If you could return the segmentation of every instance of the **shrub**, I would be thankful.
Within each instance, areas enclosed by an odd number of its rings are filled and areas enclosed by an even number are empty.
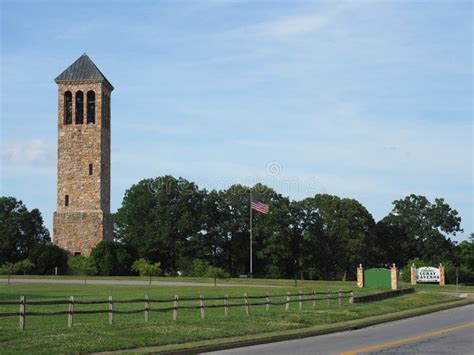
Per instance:
[[[474,282],[474,272],[467,267],[463,265],[459,267],[457,267],[452,264],[448,263],[445,267],[445,271],[446,283],[449,284],[456,284],[456,269],[458,269],[458,282],[461,284],[473,284]]]
[[[190,269],[185,274],[185,276],[196,277],[204,277],[213,278],[216,285],[216,279],[225,279],[230,277],[229,273],[223,269],[219,267],[211,266],[209,262],[198,259],[194,260]]]
[[[210,265],[207,261],[199,260],[201,259],[198,259],[194,260],[191,266],[190,270],[188,270],[185,276],[196,277],[208,277],[208,270],[210,266]]]
[[[103,276],[109,276],[130,275],[133,258],[132,254],[126,246],[120,243],[113,241],[101,241],[91,252],[91,258],[92,258],[97,270],[97,274]]]
[[[265,274],[267,278],[273,279],[277,279],[281,278],[281,273],[279,267],[276,265],[270,264],[265,267]]]
[[[68,257],[66,251],[55,245],[50,243],[43,245],[38,245],[34,247],[29,258],[34,265],[33,269],[33,273],[38,274],[44,275],[49,274],[54,274],[55,267],[58,267],[58,272],[64,274],[67,270]]]
[[[411,268],[412,264],[414,264],[416,268],[427,266],[435,266],[428,262],[419,259],[419,258],[416,258],[408,260],[407,264],[402,268],[400,272],[402,281],[409,283],[411,282]]]

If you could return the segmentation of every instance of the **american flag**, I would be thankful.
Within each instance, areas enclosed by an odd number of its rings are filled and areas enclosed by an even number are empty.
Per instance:
[[[267,214],[269,211],[269,205],[266,204],[252,197],[251,206],[252,209],[264,214]]]

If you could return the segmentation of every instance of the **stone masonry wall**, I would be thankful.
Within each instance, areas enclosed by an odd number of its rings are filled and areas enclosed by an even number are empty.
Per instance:
[[[391,289],[393,290],[397,290],[398,288],[398,270],[395,264],[393,264],[390,270],[391,272]]]
[[[103,240],[112,240],[111,236],[112,226],[110,222],[112,221],[111,215],[99,211],[97,212],[70,212],[60,213],[56,212],[54,215],[54,227],[53,231],[55,244],[66,250],[71,256],[76,253],[80,253],[87,256],[98,243]]]
[[[439,268],[440,277],[439,281],[439,285],[441,286],[445,286],[445,269],[444,265],[440,263]]]
[[[417,270],[414,264],[413,263],[410,269],[411,281],[411,285],[416,285],[417,283]]]
[[[357,287],[362,288],[364,287],[364,270],[362,266],[363,265],[359,265],[359,267],[357,269]]]

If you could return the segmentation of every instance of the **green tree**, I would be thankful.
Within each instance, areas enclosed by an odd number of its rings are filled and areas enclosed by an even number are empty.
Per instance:
[[[200,218],[200,230],[190,237],[187,249],[181,255],[179,262],[179,269],[186,274],[196,268],[193,264],[193,260],[198,259],[214,265],[226,265],[228,260],[228,256],[227,239],[225,227],[225,221],[229,218],[228,209],[222,196],[215,190],[209,192],[205,191],[201,191],[203,197]]]
[[[463,283],[467,283],[471,284],[474,283],[474,233],[471,233],[469,239],[461,242],[457,245],[456,249],[457,255],[457,265],[453,266],[454,271],[448,268],[446,270],[447,278],[446,276],[448,282],[454,283],[456,279],[456,268],[459,282]]]
[[[11,282],[11,275],[15,274],[16,270],[15,264],[11,263],[12,262],[7,262],[0,267],[0,274],[5,275],[7,275],[8,279],[8,284],[12,283]]]
[[[450,207],[443,199],[436,198],[433,204],[425,196],[411,195],[399,200],[393,202],[394,207],[391,213],[382,220],[386,230],[392,230],[393,241],[391,248],[402,247],[405,260],[402,260],[402,265],[406,263],[408,259],[419,258],[436,265],[441,262],[445,263],[454,259],[455,255],[455,245],[448,236],[454,236],[458,232],[463,231],[460,227],[461,217],[458,216],[458,212]],[[383,247],[382,244],[379,249]]]
[[[77,255],[69,259],[68,264],[69,268],[76,274],[84,276],[84,284],[88,283],[87,282],[87,276],[94,275],[96,274],[97,270],[95,266],[94,262],[91,257],[86,257],[82,255]]]
[[[348,277],[354,277],[356,265],[366,262],[367,256],[366,243],[375,225],[372,215],[357,201],[353,199],[341,198],[326,194],[317,194],[312,198],[308,198],[296,204],[296,221],[298,229],[303,237],[302,248],[306,265],[309,270],[316,271],[317,277],[328,279],[339,277],[344,280]]]
[[[214,280],[214,285],[217,286],[217,279],[228,279],[229,277],[229,273],[222,269],[223,268],[213,266],[209,266],[206,273],[207,277],[213,278]]]
[[[203,207],[201,217],[201,230],[191,240],[192,248],[187,260],[195,258],[207,261],[211,265],[222,269],[231,275],[249,274],[249,247],[250,227],[249,223],[250,209],[250,187],[236,184],[223,191],[212,191],[204,195]],[[276,245],[269,240],[278,233],[284,236],[285,240],[291,240],[288,213],[289,201],[267,186],[258,183],[252,189],[252,196],[271,205],[270,211],[266,216],[253,211],[253,271],[254,275],[264,276],[268,268],[275,264],[274,270],[283,275],[287,274],[287,260],[276,254],[273,246],[284,245],[277,250],[283,251],[285,246],[282,240],[278,240]],[[293,257],[288,257],[292,264],[293,266]]]
[[[229,273],[222,268],[210,265],[208,261],[197,259],[193,261],[192,266],[188,269],[184,276],[193,277],[206,277],[214,279],[214,284],[216,285],[218,279],[225,279],[230,277]]]
[[[369,234],[369,239],[366,246],[369,253],[366,263],[366,267],[373,266],[386,266],[394,263],[399,266],[406,265],[409,259],[416,258],[417,255],[415,249],[411,240],[400,225],[392,223],[391,219],[386,217],[377,223],[373,233]]]
[[[116,225],[116,231],[120,241],[138,252],[139,257],[152,261],[162,260],[162,267],[165,272],[175,274],[178,270],[178,261],[188,248],[189,241],[201,228],[201,210],[203,194],[195,184],[181,178],[177,179],[170,176],[165,176],[154,179],[144,179],[126,191],[122,204],[115,217]]]
[[[132,266],[132,271],[138,272],[140,276],[149,276],[149,285],[151,285],[152,277],[152,276],[156,276],[160,274],[161,273],[160,262],[157,262],[153,264],[149,262],[145,259],[141,258],[141,259],[135,261]]]
[[[13,197],[0,197],[0,265],[9,262],[16,262],[28,258],[32,250],[36,245],[47,243],[50,239],[48,230],[44,225],[40,211],[37,209],[28,210],[24,204]]]
[[[249,188],[242,185],[232,185],[228,189],[218,192],[218,196],[216,205],[217,215],[214,220],[212,216],[208,217],[208,226],[214,224],[214,232],[219,243],[217,244],[219,255],[218,262],[214,263],[217,266],[221,266],[232,275],[247,274],[249,270]]]
[[[134,259],[134,253],[126,246],[121,243],[113,241],[102,241],[93,248],[91,252],[91,256],[97,269],[97,274],[103,276],[118,276],[129,275],[131,271],[131,267]]]
[[[457,247],[460,263],[463,266],[469,269],[474,272],[474,233],[471,233],[469,239],[461,242],[459,244]]]
[[[34,264],[28,259],[24,259],[14,264],[14,268],[16,273],[21,273],[25,275],[34,268]]]
[[[297,230],[293,207],[288,198],[283,196],[267,186],[262,184],[256,184],[252,189],[252,194],[256,199],[269,205],[269,214],[263,214],[253,211],[253,229],[255,257],[254,270],[257,275],[267,275],[274,278],[281,277],[285,278],[302,277],[302,271],[306,265],[303,265],[303,253],[301,241],[301,232]]]
[[[33,270],[35,274],[45,275],[49,275],[54,274],[55,268],[57,266],[59,273],[66,273],[67,267],[68,257],[66,251],[55,245],[51,243],[46,244],[39,244],[34,247],[29,258],[32,262],[34,266]]]

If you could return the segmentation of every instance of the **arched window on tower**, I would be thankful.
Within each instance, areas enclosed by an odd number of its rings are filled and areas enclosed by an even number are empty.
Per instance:
[[[87,124],[94,124],[95,122],[95,94],[93,90],[87,92]]]
[[[66,91],[64,94],[64,124],[71,124],[72,122],[72,94],[70,91]]]
[[[83,124],[84,108],[83,103],[84,105],[84,96],[82,91],[77,91],[75,95],[75,107],[76,111],[75,122],[77,124]]]

